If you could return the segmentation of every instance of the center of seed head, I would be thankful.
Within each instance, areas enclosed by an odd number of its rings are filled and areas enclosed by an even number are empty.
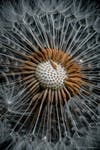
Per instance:
[[[59,64],[58,64],[55,62],[51,60],[48,60],[48,61],[38,64],[38,65],[36,69],[36,77],[39,81],[42,87],[47,88],[56,89],[60,88],[64,86],[64,79],[67,77],[66,72],[63,67]]]

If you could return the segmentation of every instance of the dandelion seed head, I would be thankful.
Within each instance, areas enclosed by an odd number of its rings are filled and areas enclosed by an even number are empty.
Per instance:
[[[53,68],[50,62],[51,61],[47,61],[47,62],[39,64],[37,67],[36,72],[36,76],[39,80],[42,86],[49,88],[53,88],[56,89],[62,87],[64,82],[64,78],[66,77],[66,73],[62,67],[60,66],[62,65],[57,64],[54,62],[53,61],[54,65],[58,68],[55,69]]]
[[[100,96],[100,37],[99,33],[100,13],[98,5],[94,2],[79,0],[47,0],[38,0],[40,1],[31,0],[9,1],[0,4],[0,80],[1,78],[0,90],[0,148],[5,149],[4,145],[9,146],[6,148],[13,150],[30,149],[55,149],[59,150],[66,149],[87,149],[91,147],[96,148],[97,144],[96,139],[100,134],[99,130],[100,112],[99,110]]]

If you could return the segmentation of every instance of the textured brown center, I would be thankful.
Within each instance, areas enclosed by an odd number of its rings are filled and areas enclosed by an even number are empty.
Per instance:
[[[83,79],[82,81],[83,75],[81,72],[81,67],[74,61],[70,55],[60,50],[54,49],[43,49],[33,53],[29,56],[27,56],[28,60],[22,65],[21,70],[22,74],[24,74],[23,79],[25,82],[27,86],[26,86],[31,92],[35,90],[34,89],[38,87],[38,89],[44,88],[43,89],[43,90],[50,89],[56,91],[56,90],[61,92],[63,97],[66,97],[67,99],[67,100],[71,97],[79,93],[81,87],[84,83]],[[26,75],[25,73],[26,71]],[[31,75],[28,75],[29,74]]]

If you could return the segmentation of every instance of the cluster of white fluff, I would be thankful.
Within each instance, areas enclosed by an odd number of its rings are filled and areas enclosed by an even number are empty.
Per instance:
[[[4,81],[0,81],[0,146],[0,150],[82,150],[95,149],[99,147],[100,128],[99,124],[100,112],[99,108],[100,98],[100,9],[97,3],[89,0],[86,1],[82,0],[23,0],[14,1],[8,0],[0,4],[0,78],[3,74],[5,77]],[[85,81],[88,83],[86,87],[82,87],[80,90],[80,94],[75,96],[67,102],[63,108],[63,118],[66,123],[69,118],[72,127],[68,127],[67,132],[65,132],[63,123],[59,121],[61,129],[61,134],[64,130],[63,138],[59,136],[60,132],[56,128],[57,120],[53,120],[55,123],[53,128],[54,134],[54,139],[48,140],[44,133],[45,133],[46,129],[43,133],[39,133],[35,135],[31,133],[26,133],[25,129],[21,128],[20,133],[15,131],[15,128],[22,126],[19,118],[17,117],[25,115],[31,115],[27,109],[29,101],[25,96],[25,89],[18,84],[16,84],[16,79],[13,74],[14,74],[14,67],[9,65],[12,64],[16,67],[20,63],[16,60],[21,59],[15,52],[22,52],[23,55],[31,54],[32,50],[36,51],[38,49],[44,48],[42,47],[60,49],[70,54],[75,60],[79,65],[83,67],[82,73],[86,75]],[[9,71],[10,69],[13,75],[10,80],[6,75]],[[41,139],[39,138],[39,134],[43,134]],[[20,75],[16,78],[20,79]],[[44,128],[46,122],[44,120]],[[47,107],[45,111],[47,114]],[[89,94],[87,93],[89,90]]]

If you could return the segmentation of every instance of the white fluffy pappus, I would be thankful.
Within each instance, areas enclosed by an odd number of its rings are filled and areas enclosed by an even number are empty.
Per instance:
[[[40,0],[36,1],[34,0],[10,0],[0,3],[0,81],[0,146],[0,150],[66,150],[96,149],[99,147],[100,125],[99,127],[100,112],[99,108],[100,108],[100,60],[100,8],[97,2],[93,2],[89,0],[86,1],[82,0]],[[67,96],[64,94],[62,89],[53,89],[49,86],[42,89],[39,83],[40,81],[44,82],[46,73],[43,74],[43,79],[37,80],[35,71],[36,64],[31,62],[42,62],[37,56],[31,57],[34,53],[38,53],[38,57],[43,48],[48,51],[48,49],[53,50],[54,49],[61,50],[66,54],[70,55],[72,60],[74,60],[80,66],[82,75],[83,75],[82,80],[85,84],[81,86],[76,85],[79,83],[76,77],[74,81],[76,88],[68,89],[68,87],[64,87]],[[52,81],[52,87],[54,87],[52,77],[47,77],[46,83]],[[54,68],[56,67],[54,63],[50,62]],[[41,55],[45,60],[46,54],[45,55]],[[26,62],[29,65],[23,66]],[[49,99],[53,99],[56,101],[53,102]],[[78,87],[80,92],[76,92]],[[26,70],[22,69],[27,66]]]

